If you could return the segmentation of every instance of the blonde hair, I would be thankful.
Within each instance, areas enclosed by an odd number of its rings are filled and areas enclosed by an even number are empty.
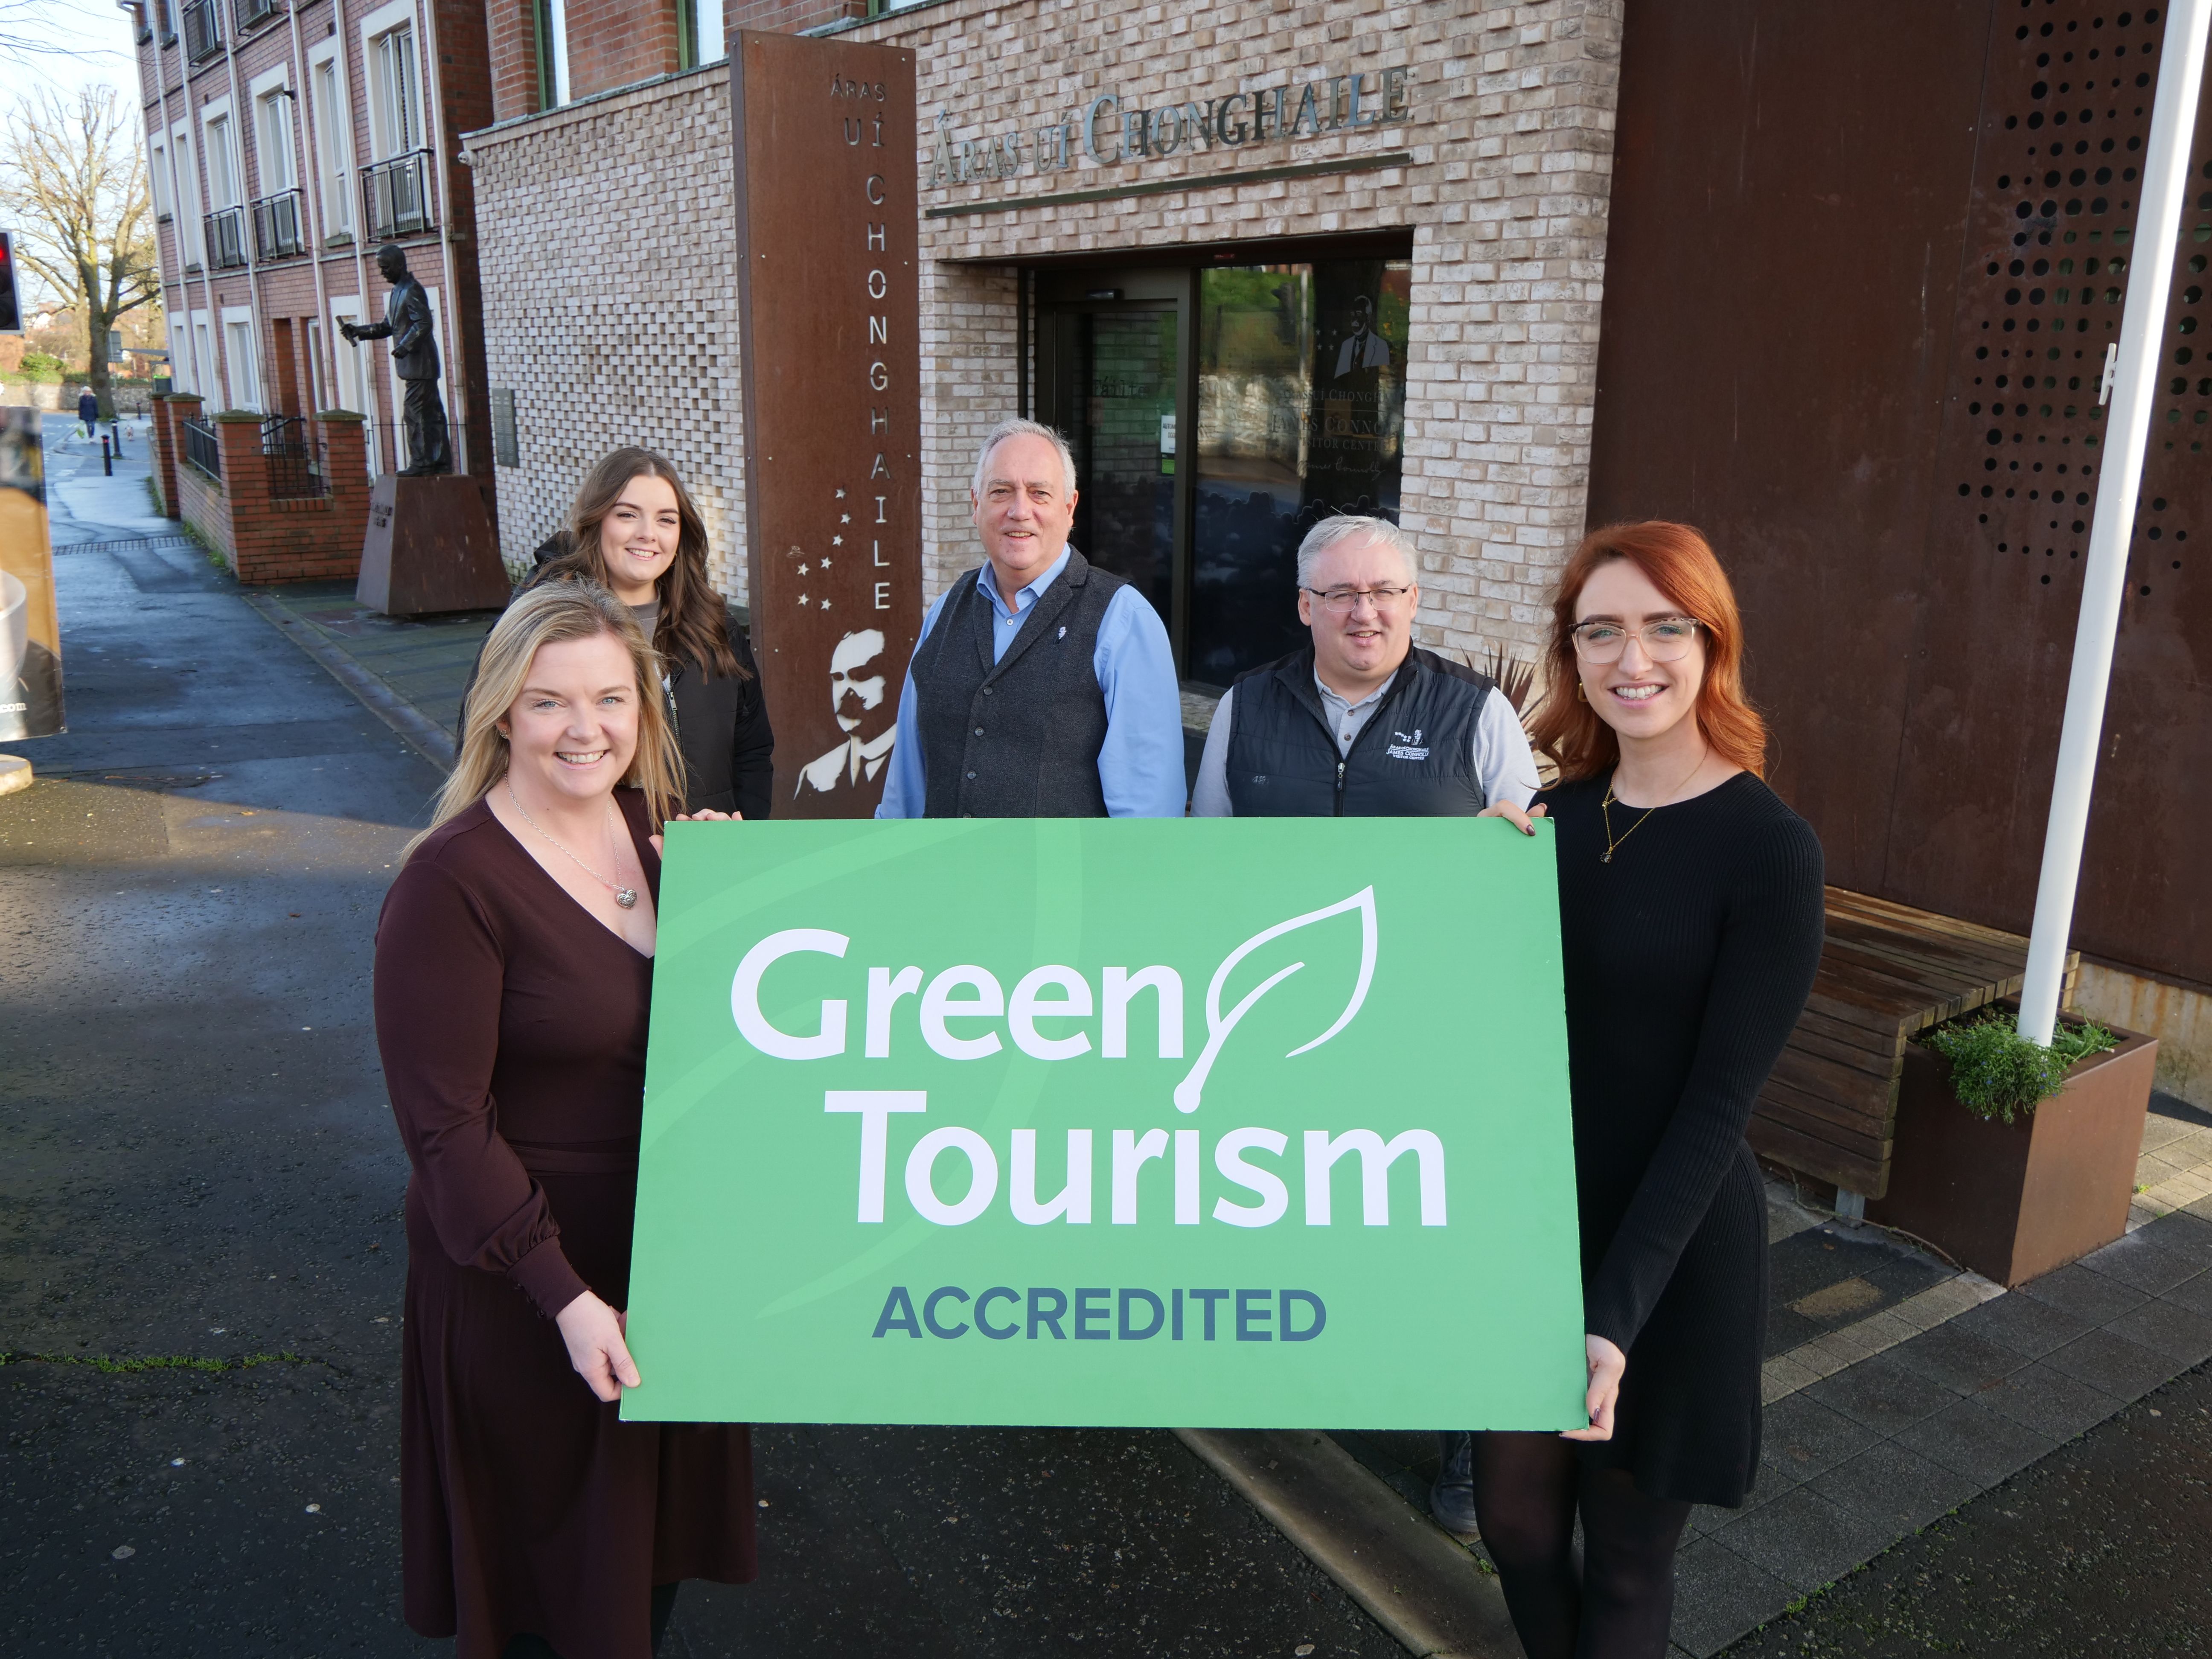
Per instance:
[[[497,727],[521,692],[538,651],[544,646],[611,635],[624,646],[633,666],[639,714],[636,749],[623,783],[644,791],[650,821],[656,830],[681,804],[683,771],[680,753],[660,696],[661,659],[642,635],[629,608],[603,587],[580,580],[544,584],[517,597],[495,625],[483,647],[477,679],[467,698],[455,764],[437,799],[430,826],[407,844],[409,855],[436,829],[483,799],[509,771],[509,740]]]

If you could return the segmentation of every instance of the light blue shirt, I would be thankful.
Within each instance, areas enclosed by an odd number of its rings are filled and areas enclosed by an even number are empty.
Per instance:
[[[1185,810],[1184,745],[1180,693],[1168,635],[1156,612],[1133,586],[1117,589],[1100,621],[1092,665],[1105,703],[1109,727],[1097,763],[1102,791],[1109,817],[1182,817]],[[877,818],[921,817],[925,813],[926,777],[918,726],[919,706],[910,661],[898,711],[896,738]],[[1016,592],[1011,609],[998,592],[993,567],[986,562],[978,574],[977,586],[993,608],[994,662],[1002,658],[1027,613],[1066,568],[1070,556],[1066,549],[1047,571]],[[937,623],[950,594],[950,589],[928,609],[916,645],[916,654]]]

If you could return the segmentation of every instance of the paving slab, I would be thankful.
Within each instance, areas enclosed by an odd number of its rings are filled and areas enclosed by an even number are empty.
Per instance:
[[[1900,1432],[1895,1443],[1940,1466],[1988,1486],[1995,1485],[2054,1449],[2059,1438],[2029,1426],[1993,1408],[1981,1398],[1963,1399]]]

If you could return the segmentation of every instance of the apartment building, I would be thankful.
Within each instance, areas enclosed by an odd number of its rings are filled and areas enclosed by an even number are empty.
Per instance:
[[[485,9],[475,0],[144,0],[132,8],[175,390],[198,394],[209,413],[232,409],[290,417],[330,410],[354,410],[368,422],[368,467],[377,473],[407,465],[399,386],[383,343],[346,343],[338,325],[380,319],[387,291],[372,256],[387,240],[402,246],[436,314],[457,471],[488,472],[490,458],[471,173],[457,160],[460,134],[491,118]]]

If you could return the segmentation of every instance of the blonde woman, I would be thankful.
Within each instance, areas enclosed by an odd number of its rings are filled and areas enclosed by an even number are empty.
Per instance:
[[[681,800],[681,763],[659,694],[660,664],[626,605],[594,583],[562,581],[521,595],[491,630],[455,769],[386,898],[377,933],[374,993],[378,1039],[393,1111],[410,1158],[402,1436],[405,1618],[422,1636],[459,1636],[458,1659],[645,1659],[657,1647],[682,1578],[746,1582],[755,1572],[749,1437],[744,1426],[621,1424],[615,1401],[641,1378],[623,1339],[659,865],[658,828]]]

